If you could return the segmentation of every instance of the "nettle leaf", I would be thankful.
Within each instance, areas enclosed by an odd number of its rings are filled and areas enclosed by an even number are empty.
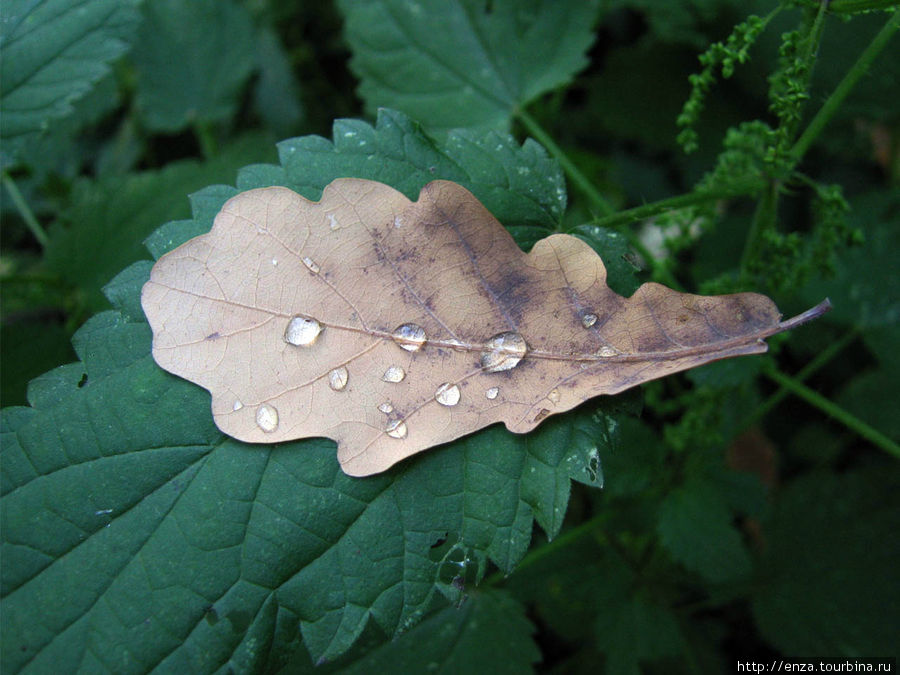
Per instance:
[[[605,266],[595,252],[579,238],[559,233],[538,242],[527,256],[473,194],[452,181],[431,181],[414,203],[387,185],[363,179],[338,179],[327,186],[316,204],[283,187],[244,192],[225,203],[210,233],[196,238],[158,260],[141,299],[154,333],[153,356],[161,366],[210,390],[216,423],[226,434],[247,442],[270,443],[322,435],[336,440],[343,471],[358,477],[378,473],[409,456],[502,420],[511,432],[527,433],[550,415],[570,410],[592,396],[617,393],[643,382],[718,359],[766,351],[765,339],[823,311],[782,323],[776,306],[766,297],[748,293],[716,297],[683,294],[650,282],[626,299],[607,287]]]
[[[256,52],[253,23],[248,9],[232,0],[155,0],[144,5],[145,16],[132,56],[138,74],[136,100],[142,118],[149,129],[164,132],[178,131],[197,121],[217,121],[230,118],[237,109],[240,93],[255,68]]]
[[[128,42],[139,22],[138,0],[5,0],[0,6],[0,47],[3,51],[0,70],[0,135],[4,140],[4,155],[11,160],[23,142],[35,137],[46,129],[51,121],[65,116],[71,112],[73,102],[88,92],[95,83],[109,71],[109,64],[128,49]]]
[[[149,278],[151,263],[139,262],[125,270],[105,290],[116,309],[91,318],[73,340],[80,362],[53,370],[30,383],[29,407],[5,409],[2,414],[0,505],[3,672],[30,670],[246,672],[277,668],[296,645],[298,631],[313,660],[334,659],[349,648],[369,623],[390,637],[414,626],[441,601],[454,575],[475,583],[491,561],[508,574],[528,549],[534,519],[553,537],[563,524],[572,479],[598,486],[597,454],[610,439],[611,420],[596,407],[554,417],[530,435],[511,435],[497,425],[404,463],[404,467],[372,478],[352,478],[340,471],[332,441],[317,439],[254,447],[221,435],[212,422],[209,396],[200,388],[164,372],[151,360],[151,333],[140,307],[140,288]],[[565,198],[558,169],[532,142],[521,146],[503,134],[455,135],[438,145],[401,114],[384,111],[376,128],[360,123],[336,123],[334,143],[321,138],[294,139],[281,145],[282,164],[250,166],[238,175],[241,190],[284,184],[318,198],[317,188],[344,174],[393,179],[413,196],[433,177],[463,181],[506,222],[554,225]],[[192,196],[193,219],[162,226],[148,244],[159,255],[206,229],[236,189],[216,185]],[[441,541],[449,548],[443,556],[434,554]]]
[[[507,129],[514,109],[569,81],[588,62],[584,54],[595,38],[592,29],[598,3],[584,0],[545,1],[541,0],[418,0],[340,0],[339,5],[346,17],[345,34],[353,52],[351,67],[361,80],[360,93],[371,111],[383,105],[404,110],[434,130],[461,127]]]

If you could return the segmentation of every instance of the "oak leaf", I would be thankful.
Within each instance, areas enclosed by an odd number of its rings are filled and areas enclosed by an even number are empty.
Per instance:
[[[510,432],[527,433],[549,415],[569,410],[591,397],[618,392],[649,380],[726,357],[765,352],[763,339],[823,313],[827,303],[784,323],[772,300],[754,293],[709,297],[680,293],[654,283],[646,283],[627,299],[607,287],[605,266],[593,250],[578,238],[558,233],[540,241],[526,255],[503,227],[472,194],[454,182],[434,181],[424,187],[415,203],[384,183],[343,177],[327,185],[319,202],[311,202],[285,187],[262,188],[241,193],[224,204],[209,233],[192,239],[159,259],[142,291],[142,305],[154,332],[153,355],[159,365],[210,390],[214,420],[224,433],[244,441],[271,443],[318,435],[336,440],[342,470],[357,477],[381,472],[406,457],[502,420]]]

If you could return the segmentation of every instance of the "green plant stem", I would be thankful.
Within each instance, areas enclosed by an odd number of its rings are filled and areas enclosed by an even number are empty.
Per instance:
[[[778,199],[780,190],[780,181],[771,180],[760,198],[751,226],[746,239],[741,259],[740,268],[743,274],[747,273],[750,264],[757,252],[764,232],[775,228],[777,220]]]
[[[515,111],[514,116],[538,142],[542,144],[560,164],[567,175],[578,188],[603,215],[611,215],[615,210],[611,204],[602,196],[592,183],[570,159],[565,152],[561,149],[547,132],[541,127],[539,123],[524,110],[520,108]]]
[[[712,201],[750,195],[758,191],[764,185],[760,179],[753,179],[736,182],[725,190],[700,190],[686,194],[668,198],[622,211],[593,220],[593,224],[608,228],[615,228],[671,211]]]
[[[44,248],[48,245],[49,239],[47,234],[37,219],[11,177],[5,172],[3,172],[2,180],[4,185],[9,193],[12,200],[24,221],[31,232],[40,245]]]
[[[800,382],[804,382],[828,363],[859,336],[859,330],[855,329],[848,332],[838,340],[833,342],[795,375],[794,379]],[[788,396],[790,392],[782,386],[755,409],[751,415],[740,425],[740,433],[756,423],[768,414]]]
[[[768,368],[763,371],[765,375],[775,382],[811,405],[819,409],[849,429],[881,449],[895,457],[900,458],[900,446],[885,435],[879,431],[797,380],[773,368]]]
[[[218,145],[214,131],[210,122],[198,121],[193,124],[193,129],[201,149],[202,154],[205,159],[209,159],[217,155]]]
[[[885,25],[863,52],[807,126],[792,148],[791,153],[795,161],[799,161],[835,114],[849,93],[859,80],[865,75],[876,58],[884,48],[893,35],[900,27],[900,8],[889,19]]]

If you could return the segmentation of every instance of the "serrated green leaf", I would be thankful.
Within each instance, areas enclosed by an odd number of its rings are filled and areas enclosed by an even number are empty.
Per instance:
[[[784,653],[796,656],[898,656],[896,628],[900,623],[900,586],[897,582],[896,564],[900,554],[896,533],[900,530],[900,483],[895,465],[838,476],[829,474],[811,475],[790,484],[779,496],[762,528],[766,544],[759,574],[764,583],[753,600],[753,613],[764,637]]]
[[[661,544],[666,548],[675,560],[714,583],[722,582],[746,575],[750,572],[750,560],[740,534],[733,525],[733,514],[711,481],[694,478],[672,491],[661,504],[657,529]]]
[[[259,134],[240,140],[209,162],[186,161],[168,164],[162,171],[106,177],[98,181],[83,180],[74,186],[71,205],[65,216],[65,221],[52,228],[45,259],[47,266],[61,278],[81,291],[83,304],[92,311],[108,306],[101,293],[102,287],[121,269],[144,255],[143,240],[163,221],[189,214],[188,193],[212,182],[232,180],[239,166],[255,159],[264,160],[273,156],[268,139]]]
[[[176,132],[195,122],[209,122],[229,119],[236,112],[241,91],[253,71],[256,61],[252,18],[245,7],[231,0],[154,0],[144,5],[144,20],[137,37],[132,56],[138,76],[136,99],[141,118],[150,130],[164,132]]]
[[[461,557],[453,567],[480,579],[489,560],[508,573],[527,550],[535,518],[552,536],[560,529],[572,478],[596,485],[598,446],[608,442],[611,423],[600,413],[559,416],[528,436],[515,436],[496,426],[415,458],[380,476],[354,479],[340,472],[333,442],[315,439],[269,447],[249,446],[220,435],[212,423],[207,392],[160,370],[150,358],[150,331],[138,310],[139,292],[150,266],[144,261],[123,272],[106,289],[117,310],[95,316],[77,333],[74,345],[82,363],[61,368],[31,382],[29,407],[3,411],[2,486],[4,672],[27,669],[210,672],[216,670],[257,671],[276,666],[293,646],[298,628],[313,659],[333,659],[346,651],[370,622],[389,637],[414,626],[438,599],[448,563],[429,555],[435,542],[448,538]],[[415,192],[431,178],[460,178],[483,200],[492,199],[502,222],[525,214],[550,223],[565,197],[557,192],[559,173],[535,145],[518,146],[508,137],[462,135],[438,145],[401,114],[384,112],[376,126],[336,123],[334,142],[312,137],[282,144],[282,167],[252,167],[238,176],[240,188],[261,187],[269,178],[313,192],[339,175],[398,178],[396,187]],[[234,189],[218,185],[193,195],[194,220],[170,224],[150,240],[156,254],[174,247],[185,233],[204,228]],[[503,151],[490,156],[480,149],[496,143]]]
[[[675,615],[669,608],[638,597],[630,597],[615,600],[601,610],[595,625],[595,646],[606,654],[606,672],[638,675],[642,674],[641,664],[668,658],[675,659],[684,651],[684,641]]]
[[[372,112],[382,105],[403,110],[432,129],[475,128],[508,129],[514,109],[569,81],[587,62],[584,54],[594,39],[592,28],[598,3],[586,0],[499,0],[489,3],[484,0],[340,0],[339,5],[346,17],[346,37],[354,54],[351,67],[361,80],[359,92]]]

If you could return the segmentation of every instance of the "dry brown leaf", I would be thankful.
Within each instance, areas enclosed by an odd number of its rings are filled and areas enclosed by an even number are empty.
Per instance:
[[[175,249],[158,260],[142,293],[143,308],[154,331],[153,354],[159,365],[210,390],[215,422],[224,433],[244,441],[272,443],[319,435],[335,439],[342,470],[356,476],[374,474],[415,453],[500,421],[516,434],[529,431],[549,415],[569,410],[592,396],[616,393],[643,382],[721,358],[766,351],[762,339],[823,313],[824,305],[785,323],[769,298],[751,293],[714,297],[682,294],[652,282],[642,286],[628,299],[607,288],[604,264],[589,246],[575,237],[557,234],[538,242],[527,256],[474,196],[456,183],[439,180],[426,185],[415,203],[387,185],[360,179],[337,179],[325,188],[321,201],[312,203],[286,188],[263,188],[242,193],[225,203],[210,232]]]

